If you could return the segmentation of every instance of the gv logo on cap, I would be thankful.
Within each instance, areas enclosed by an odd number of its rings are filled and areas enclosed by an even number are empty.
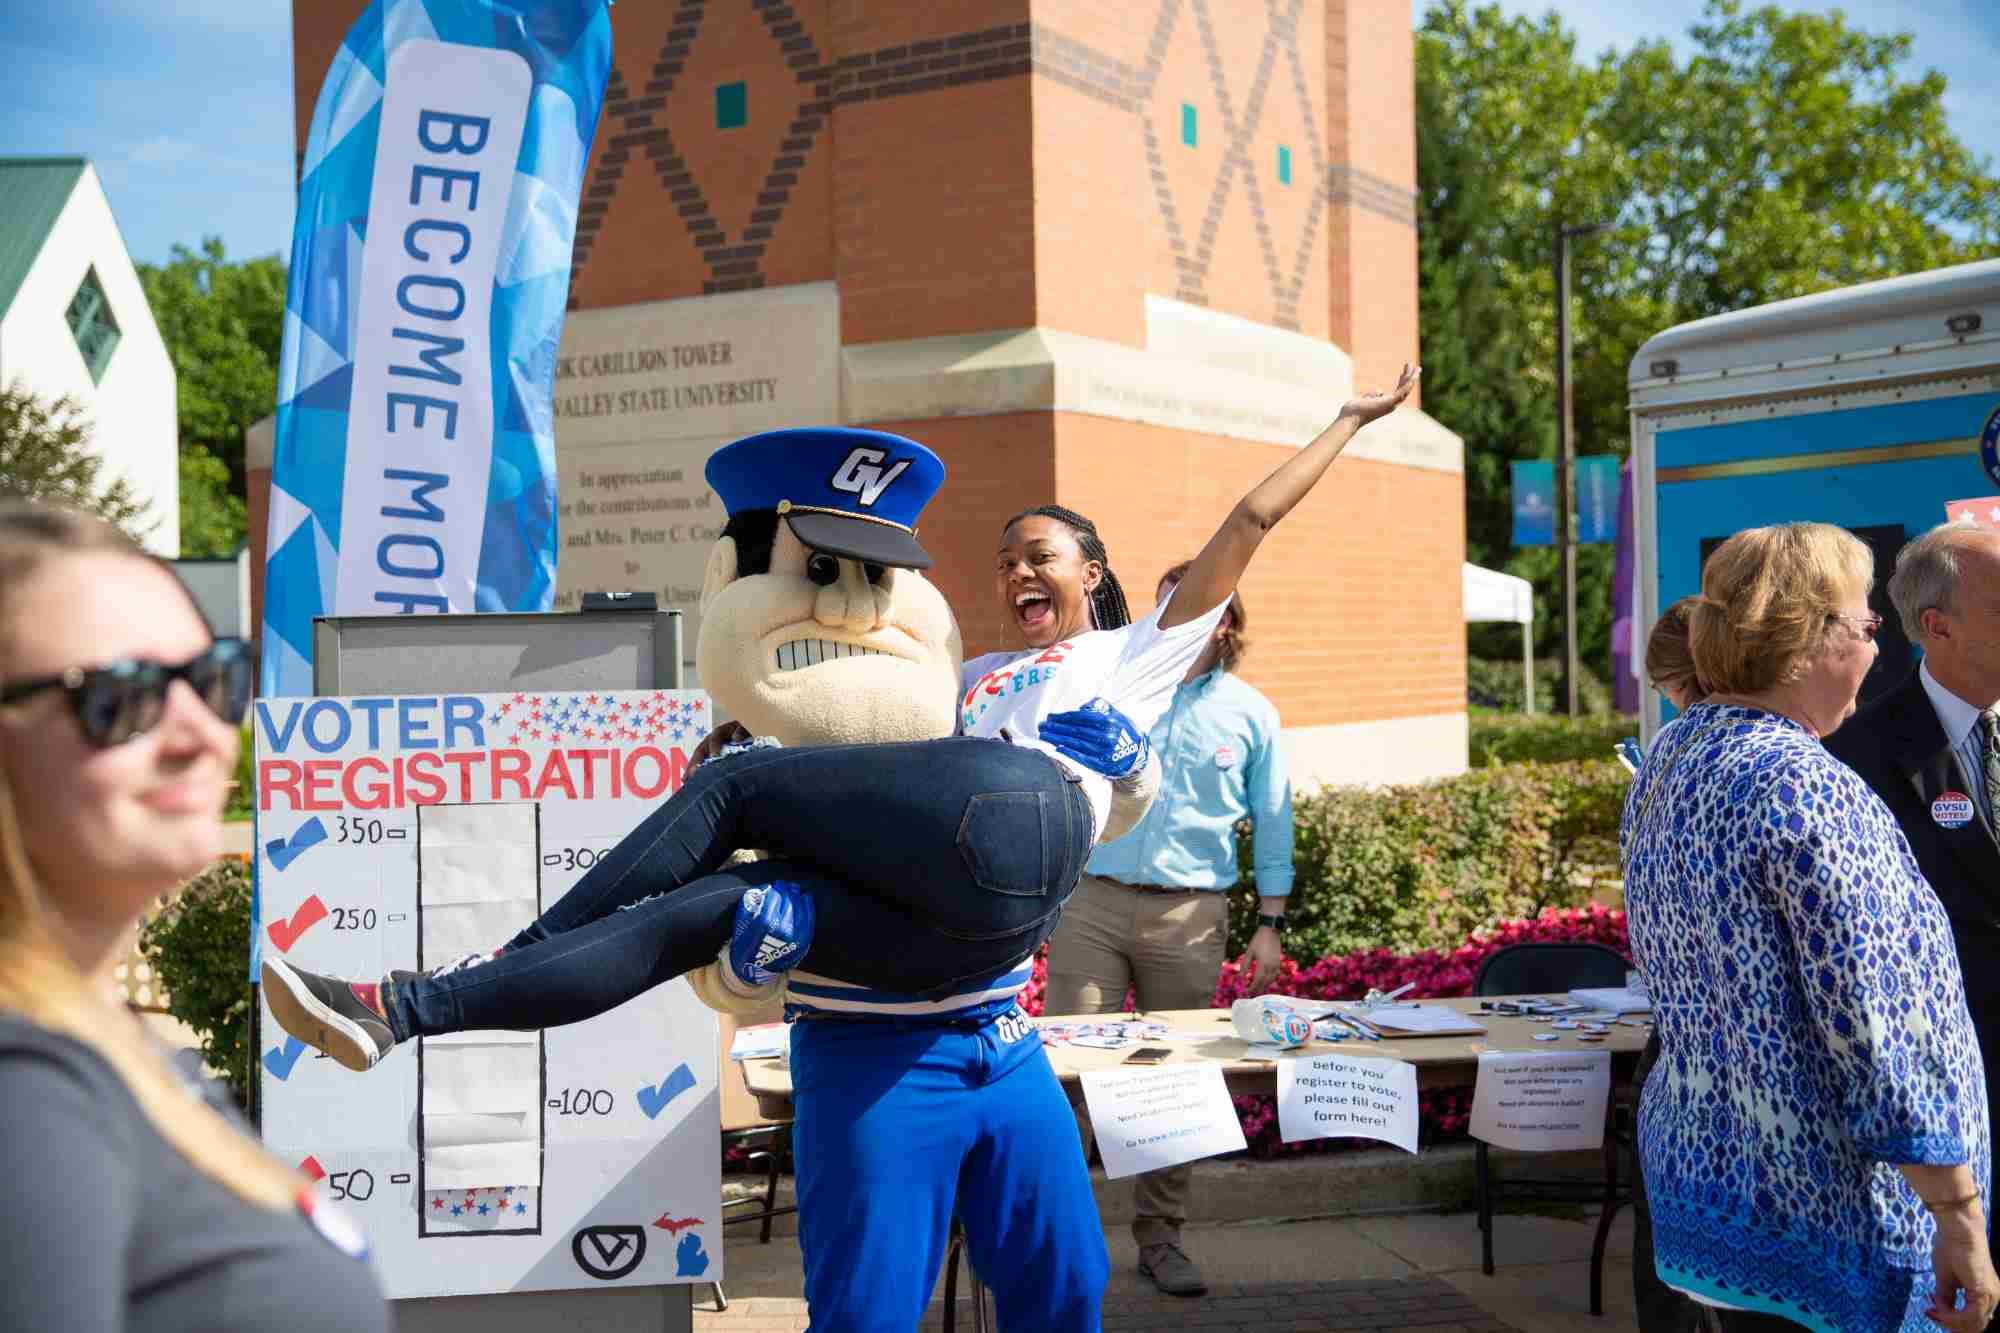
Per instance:
[[[910,459],[899,460],[885,472],[881,465],[890,457],[886,451],[865,446],[858,446],[851,451],[828,483],[837,491],[855,494],[863,507],[872,506],[890,484],[910,466]]]
[[[573,1256],[583,1272],[595,1279],[609,1281],[624,1277],[636,1269],[646,1253],[646,1236],[643,1228],[632,1225],[594,1225],[582,1228],[574,1235],[572,1243]]]

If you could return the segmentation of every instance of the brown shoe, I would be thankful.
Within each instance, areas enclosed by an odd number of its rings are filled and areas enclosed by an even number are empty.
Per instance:
[[[1140,1272],[1149,1277],[1161,1292],[1179,1296],[1197,1296],[1206,1292],[1207,1286],[1201,1271],[1185,1253],[1176,1241],[1145,1245],[1140,1248],[1138,1266]]]

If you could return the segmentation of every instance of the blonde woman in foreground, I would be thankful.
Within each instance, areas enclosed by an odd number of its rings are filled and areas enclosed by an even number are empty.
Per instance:
[[[216,640],[173,573],[106,524],[61,509],[0,502],[0,1098],[9,1122],[0,1143],[1,1328],[107,1333],[114,1330],[285,1329],[289,1333],[387,1333],[388,1317],[358,1230],[307,1194],[305,1184],[199,1097],[100,980],[142,912],[162,894],[206,867],[220,851],[220,814],[251,686],[250,658],[241,640]]]

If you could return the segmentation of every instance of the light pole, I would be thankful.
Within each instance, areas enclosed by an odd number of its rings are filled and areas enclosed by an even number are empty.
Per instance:
[[[1609,229],[1614,224],[1607,222],[1568,227],[1559,217],[1552,223],[1556,298],[1556,325],[1557,347],[1556,381],[1559,404],[1558,435],[1558,464],[1556,470],[1556,538],[1560,553],[1563,589],[1565,652],[1565,682],[1568,714],[1575,718],[1579,711],[1576,617],[1576,541],[1573,412],[1573,391],[1570,373],[1571,347],[1569,314],[1570,302],[1569,241]]]

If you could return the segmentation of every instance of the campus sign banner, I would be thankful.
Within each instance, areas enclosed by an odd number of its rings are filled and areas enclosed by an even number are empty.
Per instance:
[[[311,625],[315,615],[548,610],[554,595],[558,552],[553,383],[569,281],[578,200],[612,55],[607,0],[376,0],[355,24],[331,63],[316,106],[302,166],[282,350],[264,599],[262,694],[301,696],[313,692]]]

